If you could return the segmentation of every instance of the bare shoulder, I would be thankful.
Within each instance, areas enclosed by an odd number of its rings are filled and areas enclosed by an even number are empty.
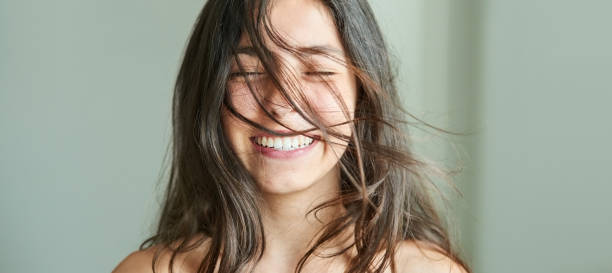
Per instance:
[[[112,272],[113,273],[170,273],[169,266],[172,255],[172,251],[170,249],[160,246],[152,246],[146,249],[135,251],[131,253],[120,262]],[[201,246],[191,251],[177,254],[173,261],[172,270],[173,273],[192,273],[196,272],[201,261],[204,255],[204,252],[207,246],[207,242],[204,242]],[[157,261],[155,264],[155,271],[153,271],[153,259],[157,254]]]
[[[151,249],[146,249],[148,250],[135,251],[130,254],[121,261],[112,272],[113,273],[148,273],[153,272],[151,265],[152,263],[153,255]]]
[[[398,260],[397,258],[398,271],[402,273],[467,273],[467,271],[460,265],[447,256],[435,246],[427,242],[413,241],[405,241],[400,244],[397,254]]]

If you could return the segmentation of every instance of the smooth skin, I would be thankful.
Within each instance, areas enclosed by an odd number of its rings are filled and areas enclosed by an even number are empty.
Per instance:
[[[223,122],[224,131],[233,149],[247,169],[254,176],[263,195],[261,210],[266,241],[266,248],[262,258],[255,266],[255,272],[293,272],[299,260],[308,248],[309,243],[324,224],[317,221],[312,214],[305,217],[307,211],[315,205],[337,195],[339,188],[340,171],[337,163],[345,148],[341,145],[332,145],[320,142],[310,151],[304,155],[286,160],[265,157],[255,152],[249,137],[259,133],[230,115],[224,115]],[[319,69],[310,71],[296,59],[269,42],[267,46],[284,60],[296,77],[309,103],[321,111],[322,118],[328,125],[346,120],[344,109],[352,117],[356,103],[357,90],[355,77],[342,65],[320,56],[311,57]],[[273,27],[287,40],[300,47],[324,46],[337,51],[339,59],[345,57],[340,37],[330,13],[322,3],[316,0],[278,0],[273,3],[270,18]],[[465,272],[462,268],[426,244],[406,241],[401,244],[397,256],[398,272],[410,273]],[[253,79],[260,82],[258,94],[265,103],[265,107],[279,119],[298,131],[313,127],[292,109],[275,88],[267,88],[264,76],[258,76]],[[228,81],[228,91],[236,109],[244,116],[273,130],[285,129],[268,118],[258,106],[243,81],[239,78]],[[119,264],[113,273],[137,273],[152,272],[151,263],[155,247],[146,250],[133,252]],[[343,272],[347,261],[347,255],[330,258],[311,257],[303,269],[303,273]],[[185,273],[195,273],[206,251],[207,246],[205,242],[200,248],[177,256],[174,265],[174,272]],[[324,85],[316,81],[313,72],[333,72],[324,75],[334,84],[346,108],[330,92]],[[248,54],[240,54],[234,58],[239,58],[248,72],[262,72],[257,58]],[[342,212],[343,207],[332,207],[321,211],[318,216],[325,222]],[[170,252],[164,252],[156,269],[160,273],[168,272]],[[346,234],[349,241],[333,241],[324,252],[336,249],[351,242],[350,231]],[[249,40],[243,36],[238,47],[249,47]],[[342,133],[350,135],[349,126],[337,127]],[[233,61],[232,72],[239,70]]]
[[[406,241],[400,244],[399,250],[396,255],[396,264],[399,273],[466,273],[466,271],[447,257],[436,251],[434,246],[421,243]],[[151,266],[152,259],[157,247],[153,247],[146,250],[140,251],[136,251],[127,256],[115,269],[112,273],[153,273]],[[182,253],[176,256],[173,266],[173,273],[195,273],[207,248],[206,241],[202,246],[187,253]],[[340,273],[344,272],[342,265],[337,261],[326,262],[316,261],[308,264],[301,273]],[[162,252],[155,268],[155,273],[171,273],[168,269],[169,261],[172,253],[166,250]],[[254,272],[279,273],[293,273],[293,268],[279,268],[271,267],[264,270],[257,270]],[[391,273],[389,267],[384,273]]]

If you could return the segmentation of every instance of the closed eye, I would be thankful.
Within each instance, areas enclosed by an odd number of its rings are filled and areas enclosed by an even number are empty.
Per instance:
[[[311,76],[319,75],[320,76],[331,76],[336,74],[335,72],[327,71],[308,71],[310,72],[305,72],[306,75]]]

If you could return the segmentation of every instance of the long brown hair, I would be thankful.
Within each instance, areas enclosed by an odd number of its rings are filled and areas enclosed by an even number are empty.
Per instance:
[[[467,269],[467,265],[460,259],[450,239],[443,220],[439,215],[428,190],[431,181],[424,172],[429,166],[411,153],[406,117],[410,115],[402,110],[386,46],[371,9],[365,0],[321,0],[331,14],[347,55],[346,65],[355,75],[359,84],[357,105],[354,115],[349,122],[353,133],[348,136],[340,134],[331,126],[323,124],[317,112],[300,96],[288,75],[284,71],[277,58],[264,44],[262,35],[267,35],[275,44],[299,57],[306,63],[303,50],[287,43],[271,26],[269,19],[270,2],[266,0],[208,0],[199,16],[188,43],[176,82],[172,108],[173,117],[172,164],[164,201],[156,233],[141,244],[140,250],[156,245],[170,247],[179,242],[172,250],[169,271],[177,254],[193,249],[203,243],[203,239],[190,243],[200,233],[211,240],[198,272],[240,272],[260,258],[265,247],[263,228],[258,207],[259,194],[255,181],[231,149],[222,129],[223,109],[248,124],[272,134],[276,133],[240,115],[227,99],[227,82],[230,75],[230,64],[241,35],[247,35],[270,79],[287,100],[302,117],[324,133],[325,141],[331,142],[330,136],[346,141],[347,146],[338,163],[341,170],[341,196],[316,207],[308,213],[339,204],[346,208],[345,213],[327,224],[298,264],[297,273],[317,248],[337,237],[352,225],[354,229],[352,248],[356,254],[350,261],[345,272],[382,272],[389,264],[393,265],[398,244],[405,240],[423,241],[435,245],[439,251]],[[335,57],[321,50],[319,53],[337,61]],[[378,253],[384,253],[381,261],[376,259]],[[268,116],[280,124],[268,111],[264,109]],[[330,91],[334,92],[333,84],[328,84]],[[249,84],[253,96],[255,87]],[[153,259],[153,271],[158,256]]]

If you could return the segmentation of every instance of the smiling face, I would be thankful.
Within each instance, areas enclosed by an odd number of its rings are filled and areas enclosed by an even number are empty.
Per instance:
[[[296,48],[305,49],[307,62],[303,62],[293,54],[277,46],[267,37],[262,37],[267,48],[282,60],[281,70],[288,80],[281,83],[289,95],[297,102],[301,110],[305,109],[305,102],[320,117],[323,124],[329,126],[344,122],[353,117],[355,108],[357,90],[355,77],[343,63],[346,59],[338,31],[327,8],[320,1],[306,0],[274,1],[269,16],[271,27],[286,41]],[[333,187],[339,180],[339,170],[337,164],[346,148],[346,142],[333,137],[328,140],[338,144],[332,144],[321,139],[322,134],[321,130],[313,130],[301,135],[287,137],[270,135],[241,121],[225,109],[222,120],[224,132],[233,150],[254,178],[263,192],[280,194],[301,191],[320,183]],[[273,84],[250,45],[250,41],[247,35],[243,33],[231,66],[231,73],[227,88],[229,102],[238,113],[248,119],[271,130],[283,133],[292,132],[267,116],[265,109],[275,118],[292,129],[298,131],[317,128],[305,120],[291,105],[280,90]],[[346,124],[329,128],[347,136],[351,135],[350,126]],[[335,58],[313,53],[308,48],[321,49]],[[245,73],[240,72],[235,58],[239,58]],[[254,89],[252,94],[246,83],[247,76]],[[258,105],[258,100],[262,103],[265,110]]]

